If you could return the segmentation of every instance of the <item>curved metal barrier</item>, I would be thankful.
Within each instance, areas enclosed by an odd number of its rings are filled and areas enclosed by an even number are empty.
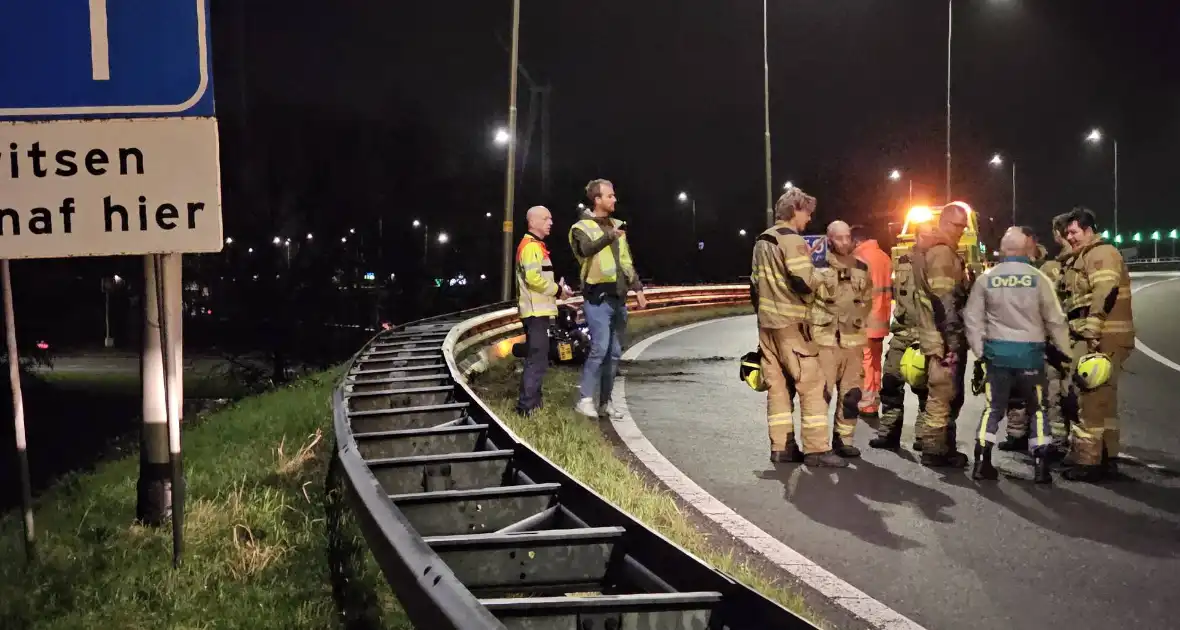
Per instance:
[[[509,353],[522,331],[514,308],[504,304],[408,324],[379,334],[355,356],[333,398],[338,463],[353,511],[383,575],[416,627],[430,629],[594,630],[809,629],[816,626],[716,570],[626,514],[521,441],[472,391],[466,377]],[[748,285],[649,288],[649,309],[634,314],[747,302]]]

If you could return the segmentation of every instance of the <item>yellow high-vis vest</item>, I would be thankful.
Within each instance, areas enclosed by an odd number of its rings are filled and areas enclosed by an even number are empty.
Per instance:
[[[554,270],[548,251],[543,242],[527,232],[517,247],[516,260],[518,299],[518,309],[521,318],[553,316],[558,315],[556,297],[560,290],[554,279]]]
[[[627,285],[633,284],[635,277],[634,266],[626,235],[622,233],[617,241],[604,248],[590,258],[584,258],[579,255],[575,244],[574,231],[579,230],[585,233],[592,242],[604,237],[604,230],[594,219],[583,219],[572,226],[569,233],[569,241],[579,264],[583,285],[613,283],[618,282],[620,266]],[[622,221],[611,218],[612,225],[616,228],[623,225]],[[616,264],[616,245],[618,259]]]

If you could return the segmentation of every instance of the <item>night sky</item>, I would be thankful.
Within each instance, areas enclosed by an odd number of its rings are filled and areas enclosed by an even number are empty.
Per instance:
[[[511,2],[507,0],[397,3],[252,0],[214,5],[218,111],[222,124],[227,230],[330,229],[344,221],[373,222],[377,216],[410,255],[422,248],[407,223],[421,215],[459,235],[454,245],[495,267],[503,192],[504,151],[490,141],[496,127],[507,123]],[[520,61],[534,80],[550,87],[552,193],[543,199],[538,180],[540,133],[536,134],[517,197],[518,236],[526,207],[541,202],[555,211],[555,250],[561,249],[583,185],[593,177],[611,178],[619,188],[620,215],[631,222],[641,265],[667,276],[691,250],[687,207],[675,201],[681,189],[696,197],[700,237],[728,274],[741,272],[750,248],[736,231],[761,227],[764,214],[761,3],[755,0],[681,2],[646,0],[523,0]],[[1096,209],[1103,224],[1111,223],[1113,136],[1119,140],[1120,229],[1123,233],[1180,225],[1180,189],[1173,184],[1180,144],[1180,4],[1166,0],[957,0],[954,19],[953,106],[954,195],[1007,225],[1011,213],[1010,171],[987,166],[994,151],[1017,161],[1018,217],[1044,232],[1051,217],[1079,202]],[[819,197],[816,232],[835,217],[858,221],[899,212],[906,188],[885,178],[895,166],[913,178],[917,200],[943,200],[947,10],[942,0],[770,1],[770,63],[774,176],[777,192],[788,179]],[[245,203],[238,192],[259,178],[236,165],[263,150],[271,170],[268,194]],[[521,133],[528,118],[529,86],[522,78],[519,99]],[[1109,136],[1100,147],[1083,141],[1094,125]],[[302,210],[275,218],[283,194]]]

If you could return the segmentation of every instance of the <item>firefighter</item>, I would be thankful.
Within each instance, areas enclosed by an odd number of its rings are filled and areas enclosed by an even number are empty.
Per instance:
[[[986,368],[986,384],[984,388],[987,405],[981,416],[975,444],[972,477],[977,480],[996,480],[999,474],[991,463],[991,454],[1000,422],[1009,411],[1011,398],[1018,397],[1023,407],[1024,415],[1034,421],[1035,437],[1028,441],[1030,454],[1034,456],[1034,482],[1049,483],[1051,479],[1049,471],[1051,436],[1047,415],[1045,372],[1046,357],[1057,366],[1068,365],[1070,348],[1065,318],[1052,285],[1032,264],[1028,254],[1034,242],[1020,228],[1010,228],[1001,240],[1002,260],[973,285],[963,316],[970,348]]]
[[[927,364],[928,394],[925,432],[919,435],[922,446],[922,464],[931,467],[963,467],[968,457],[957,450],[955,437],[956,417],[963,403],[965,366],[967,345],[961,315],[968,293],[969,281],[964,259],[958,254],[958,243],[968,224],[967,210],[952,203],[942,209],[936,229],[918,234],[913,251],[913,280],[918,306],[918,342]]]
[[[1068,447],[1068,428],[1062,405],[1065,393],[1068,389],[1067,375],[1051,362],[1046,362],[1046,384],[1047,412],[1050,428],[1053,438],[1053,448],[1049,457],[1058,457],[1064,454]],[[1054,217],[1051,227],[1054,240],[1061,250],[1056,256],[1051,257],[1042,245],[1036,244],[1037,253],[1032,262],[1048,280],[1055,290],[1060,278],[1062,261],[1071,250],[1064,236],[1066,213]],[[1022,409],[1015,408],[1010,410],[1006,425],[1006,439],[997,446],[1000,451],[1025,451],[1028,447],[1028,420]]]
[[[1067,295],[1064,305],[1074,345],[1074,357],[1078,362],[1077,371],[1081,376],[1095,353],[1109,363],[1109,372],[1097,387],[1083,387],[1075,381],[1072,385],[1078,404],[1078,422],[1071,427],[1072,466],[1062,473],[1063,479],[1098,482],[1115,469],[1114,460],[1119,454],[1119,434],[1117,400],[1118,379],[1122,365],[1133,348],[1135,333],[1132,318],[1130,279],[1125,263],[1118,249],[1095,234],[1096,220],[1092,211],[1078,206],[1067,217],[1066,237],[1073,252],[1062,268],[1061,286]]]
[[[890,325],[891,339],[884,358],[880,391],[880,418],[877,437],[870,440],[870,446],[877,449],[899,450],[904,418],[904,405],[906,380],[902,372],[902,360],[906,350],[917,342],[918,313],[913,280],[912,252],[898,257],[893,272],[894,301],[892,321]],[[915,427],[915,438],[912,448],[917,451],[922,450],[918,437],[924,432],[928,391],[926,387],[910,385],[919,403]],[[918,235],[930,229],[925,226],[919,226]]]
[[[863,369],[864,373],[863,392],[858,411],[866,415],[875,415],[879,412],[882,370],[883,341],[889,332],[890,313],[893,296],[892,277],[892,263],[889,256],[879,245],[875,239],[870,239],[862,226],[853,226],[851,230],[855,257],[868,265],[872,286],[872,304],[865,329],[867,341],[863,351]]]
[[[836,454],[846,458],[860,457],[860,452],[852,443],[857,422],[864,378],[864,350],[867,342],[866,331],[867,319],[873,304],[873,284],[868,265],[853,255],[853,238],[851,228],[843,220],[829,224],[826,235],[828,243],[825,268],[810,311],[813,338],[819,348],[819,359],[825,380],[825,399],[828,405],[833,396],[837,399],[832,447]]]
[[[519,315],[525,331],[527,348],[516,411],[525,417],[542,406],[542,383],[549,361],[549,330],[552,320],[558,315],[557,300],[569,297],[571,293],[563,280],[555,283],[553,266],[544,240],[550,234],[553,222],[551,212],[543,206],[536,206],[529,209],[526,214],[527,230],[516,250],[516,269]]]
[[[809,309],[823,274],[815,274],[811,249],[799,233],[806,227],[815,209],[816,199],[793,186],[778,199],[775,205],[776,224],[759,235],[752,250],[751,299],[757,314],[763,382],[768,392],[767,415],[771,462],[803,462],[808,466],[843,467],[849,464],[832,450],[824,394],[824,378],[808,321]],[[797,444],[794,435],[792,398],[794,392],[798,392],[801,410],[802,451]]]
[[[642,310],[647,304],[642,285],[636,272],[623,221],[613,218],[617,200],[613,184],[606,179],[595,179],[586,186],[586,194],[591,207],[591,216],[576,222],[569,232],[569,242],[580,268],[583,298],[583,314],[589,329],[591,348],[582,371],[579,387],[580,396],[574,410],[586,417],[619,419],[622,415],[611,403],[613,384],[622,352],[621,339],[627,324],[627,299],[629,291],[636,291],[637,307]]]

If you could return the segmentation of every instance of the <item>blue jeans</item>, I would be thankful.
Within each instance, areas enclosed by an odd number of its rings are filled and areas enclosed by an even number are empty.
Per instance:
[[[596,398],[600,407],[611,401],[614,379],[617,373],[619,361],[622,355],[621,340],[626,328],[627,312],[625,301],[616,297],[607,297],[599,304],[583,303],[583,313],[588,326],[591,343],[589,353],[584,365],[580,381],[579,391],[582,398]]]

